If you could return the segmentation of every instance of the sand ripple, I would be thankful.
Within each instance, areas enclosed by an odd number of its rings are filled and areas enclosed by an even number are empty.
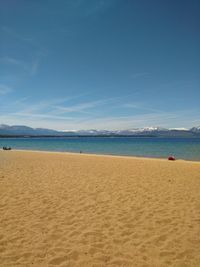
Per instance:
[[[19,266],[47,266],[51,267],[80,266],[142,266],[146,267],[155,266],[184,266],[200,267],[200,164],[181,161],[171,162],[160,160],[140,159],[79,155],[52,153],[12,152],[0,152],[0,266],[6,267]]]

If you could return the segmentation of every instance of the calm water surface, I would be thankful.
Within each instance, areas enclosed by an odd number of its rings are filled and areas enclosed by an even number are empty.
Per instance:
[[[165,158],[169,156],[169,155],[173,155],[177,158],[182,159],[192,160],[196,160],[200,161],[200,138],[153,138],[123,137],[57,137],[52,138],[0,138],[0,147],[6,146],[10,146],[14,149],[35,150],[51,151],[74,152],[80,152],[101,154],[124,155],[132,156],[153,157]]]

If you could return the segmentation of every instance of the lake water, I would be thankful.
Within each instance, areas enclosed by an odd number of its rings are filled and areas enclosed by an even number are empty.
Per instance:
[[[152,157],[165,158],[170,155],[174,155],[177,159],[196,160],[200,161],[200,138],[160,138],[116,137],[55,137],[53,138],[0,138],[0,147],[6,146],[10,146],[14,149],[34,150],[51,151],[73,152],[77,152],[101,154],[122,155],[133,156]]]

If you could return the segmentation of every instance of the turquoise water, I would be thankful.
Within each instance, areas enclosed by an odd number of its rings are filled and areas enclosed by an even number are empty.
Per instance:
[[[126,137],[63,137],[57,137],[53,138],[0,138],[0,147],[6,146],[10,146],[14,149],[35,150],[52,151],[73,152],[77,152],[101,154],[124,155],[132,156],[153,157],[165,158],[170,155],[174,155],[177,159],[196,160],[200,161],[200,138],[148,138]]]

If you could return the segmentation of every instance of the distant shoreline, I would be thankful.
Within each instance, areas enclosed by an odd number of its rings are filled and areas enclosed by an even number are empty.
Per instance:
[[[74,138],[72,137],[77,138],[92,137],[92,138],[99,137],[109,138],[110,137],[128,137],[157,137],[159,136],[151,135],[68,135],[64,136],[60,135],[56,136],[57,135],[0,135],[0,138]]]
[[[83,156],[94,157],[113,158],[133,159],[140,160],[155,160],[168,162],[168,159],[164,157],[155,157],[146,156],[148,157],[143,156],[125,155],[107,154],[90,153],[82,151],[80,152],[61,151],[44,150],[40,150],[22,149],[14,149],[8,152],[9,153],[17,152],[24,153],[34,153],[51,154],[66,155],[79,156],[79,155]],[[174,161],[175,162],[181,162],[196,163],[200,164],[200,160],[192,160],[179,158]]]
[[[110,155],[138,157],[167,159],[171,155],[178,159],[193,161],[200,161],[200,138],[166,137],[150,137],[144,136],[140,137],[130,136],[81,136],[59,137],[55,136],[51,137],[40,137],[36,136],[32,137],[27,137],[19,136],[17,137],[8,137],[0,138],[0,150],[4,147],[9,147],[14,150],[18,150],[31,151],[29,150],[38,151],[57,151],[63,153],[73,152],[78,153],[83,153],[103,155]]]
[[[148,135],[69,135],[65,136],[59,135],[58,136],[54,135],[17,135],[0,135],[0,139],[9,138],[186,138],[191,139],[191,138],[195,139],[200,138],[200,136],[168,136]]]

